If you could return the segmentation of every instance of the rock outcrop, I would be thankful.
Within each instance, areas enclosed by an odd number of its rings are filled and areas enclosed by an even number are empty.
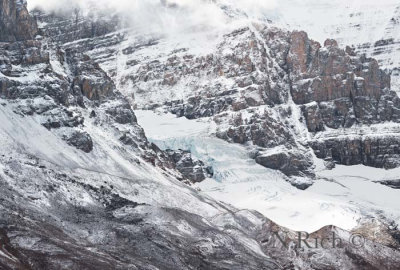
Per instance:
[[[327,40],[322,48],[317,44],[309,40],[304,32],[295,32],[291,34],[291,46],[288,55],[288,66],[292,80],[292,94],[294,102],[302,105],[303,114],[309,131],[315,133],[330,129],[337,129],[350,128],[355,125],[369,125],[390,122],[399,122],[400,101],[396,93],[390,90],[390,77],[380,69],[376,60],[357,55],[339,48],[334,40]],[[348,165],[363,164],[369,166],[384,168],[393,168],[399,166],[397,146],[400,142],[399,136],[381,136],[377,138],[371,138],[367,135],[356,138],[343,136],[335,138],[321,139],[311,142],[311,146],[315,151],[318,158],[327,158],[327,153],[331,153],[334,161],[340,164]]]
[[[168,149],[166,151],[168,155],[173,161],[175,165],[177,170],[182,174],[185,179],[193,183],[200,182],[207,178],[211,178],[213,173],[211,167],[205,165],[201,160],[197,160],[192,157],[190,151],[178,150],[174,150]]]
[[[65,140],[71,145],[87,153],[90,153],[93,149],[93,143],[92,139],[88,133],[84,132],[74,131],[73,133],[68,136],[65,136],[64,140]]]
[[[399,148],[400,137],[393,135],[382,136],[378,135],[377,136],[371,135],[361,136],[352,136],[340,138],[329,138],[321,140],[316,140],[311,143],[317,157],[323,159],[330,158],[338,164],[351,165],[363,164],[369,166],[388,169],[392,169],[400,166],[400,146]]]
[[[98,37],[103,37],[105,35],[118,30],[120,25],[120,17],[111,10],[105,11],[94,9],[88,12],[90,14],[84,14],[78,7],[71,5],[70,7],[66,8],[60,12],[52,13],[48,13],[44,12],[39,9],[36,9],[31,12],[34,17],[40,21],[45,21],[52,22],[50,27],[41,28],[40,33],[44,36],[51,37],[52,41],[58,43],[64,43]],[[98,46],[101,44],[97,44],[93,46]]]
[[[36,33],[38,32],[36,20],[31,17],[27,9],[26,0],[0,0],[0,42],[9,42],[18,41],[29,40],[33,39]]]
[[[366,3],[364,0],[355,0],[351,6],[344,2],[325,0],[310,0],[306,4],[283,0],[274,14],[280,14],[271,19],[277,22],[286,24],[293,29],[301,29],[306,31],[308,35],[322,42],[328,37],[335,38],[341,47],[350,46],[349,51],[355,52],[360,55],[365,54],[369,57],[375,58],[381,68],[391,75],[392,79],[392,90],[397,92],[400,91],[400,58],[398,53],[400,46],[400,38],[399,34],[400,24],[400,5],[398,1],[394,0],[387,0],[383,2]],[[321,20],[317,25],[315,22],[320,14],[330,18],[326,20]],[[306,16],[298,15],[307,12],[310,8],[314,11]],[[360,10],[360,5],[364,7]]]
[[[312,168],[313,167],[312,156],[308,153],[304,153],[294,150],[287,150],[282,152],[272,153],[260,153],[256,155],[255,161],[259,164],[264,166],[264,167],[276,170],[280,170],[289,176],[304,176],[313,177],[314,175]],[[307,189],[310,185],[310,183],[306,184],[298,184],[294,181],[293,185],[302,189]]]

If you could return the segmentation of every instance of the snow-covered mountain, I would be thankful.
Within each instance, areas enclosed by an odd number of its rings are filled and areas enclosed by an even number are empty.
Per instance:
[[[400,99],[390,88],[390,76],[379,68],[376,60],[358,55],[350,48],[340,49],[334,40],[328,39],[323,46],[309,38],[305,32],[284,30],[267,22],[249,19],[246,14],[254,11],[231,1],[150,1],[138,9],[143,12],[133,19],[124,5],[111,9],[102,7],[107,1],[90,2],[89,9],[79,1],[69,1],[70,7],[53,3],[57,12],[34,10],[29,15],[25,1],[0,0],[0,183],[0,268],[12,269],[395,269],[399,264],[399,229],[400,213],[398,196]],[[297,231],[308,231],[311,237],[328,238],[334,233],[341,241],[339,247],[304,248],[296,244]],[[354,234],[363,240],[361,248],[351,241]],[[291,236],[282,243],[275,233]],[[158,23],[170,22],[170,29]],[[207,20],[209,13],[217,20]]]

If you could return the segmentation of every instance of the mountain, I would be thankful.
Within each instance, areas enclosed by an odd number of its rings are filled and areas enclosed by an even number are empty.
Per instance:
[[[380,69],[377,60],[358,55],[350,48],[340,49],[336,41],[327,39],[323,46],[309,38],[305,32],[288,32],[268,25],[232,23],[230,28],[208,32],[203,31],[171,39],[155,35],[135,35],[119,31],[107,35],[79,41],[68,42],[71,35],[89,37],[104,26],[104,22],[98,22],[90,27],[83,22],[77,25],[65,20],[66,31],[61,35],[55,33],[51,39],[67,42],[65,47],[85,52],[107,72],[119,88],[131,101],[134,107],[140,109],[150,109],[159,108],[190,119],[213,117],[218,126],[215,136],[231,142],[252,145],[256,161],[273,169],[279,169],[289,176],[313,177],[313,153],[319,158],[345,165],[361,164],[381,168],[396,168],[399,152],[396,146],[398,139],[395,123],[399,122],[399,99],[390,86],[390,77]],[[43,17],[44,32],[52,36],[53,25],[49,24],[48,17]],[[388,136],[376,136],[375,129],[380,127],[385,124],[383,132]],[[353,135],[361,126],[365,130],[363,134]],[[344,129],[343,138],[335,135]]]
[[[75,9],[54,13],[36,10],[29,14],[24,1],[2,0],[0,18],[4,25],[0,30],[0,182],[0,269],[328,269],[395,269],[399,263],[399,232],[396,225],[399,215],[396,205],[397,190],[393,188],[398,170],[398,97],[390,88],[390,77],[378,67],[376,60],[339,48],[334,40],[327,40],[323,46],[309,39],[305,32],[291,32],[263,23],[233,18],[229,26],[192,28],[182,34],[142,33],[117,12],[95,6],[88,12]],[[367,181],[366,188],[384,192],[386,201],[382,205],[376,197],[366,200],[349,184],[342,202],[323,192],[324,184],[333,184],[339,194],[340,180],[321,179],[323,175],[333,177],[333,166],[363,164],[375,172],[391,167],[392,178]],[[340,247],[305,247],[296,242],[299,228],[312,232],[309,243],[337,235]],[[267,201],[279,202],[275,209],[291,218],[281,224],[256,211],[259,204],[274,209]],[[284,205],[285,196],[293,196],[298,205]],[[309,219],[303,227],[292,223],[297,217]],[[181,11],[180,6],[161,3],[162,8]],[[333,227],[332,217],[347,228]],[[353,242],[355,236],[362,240],[362,248]],[[255,194],[261,181],[265,190]],[[233,197],[237,191],[235,184],[239,185],[240,196]],[[289,236],[282,241],[276,234]],[[361,127],[363,134],[354,134]],[[221,193],[228,197],[221,202]],[[222,7],[230,15],[232,10]]]

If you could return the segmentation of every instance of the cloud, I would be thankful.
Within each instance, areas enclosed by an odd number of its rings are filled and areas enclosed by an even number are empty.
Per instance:
[[[255,18],[262,16],[263,12],[273,9],[276,5],[276,0],[120,0],[116,1],[102,0],[28,0],[28,9],[39,8],[49,12],[67,12],[79,7],[84,14],[96,10],[107,13],[116,12],[121,13],[131,25],[140,31],[155,32],[160,31],[164,33],[191,31],[228,24],[231,19],[221,7],[228,7],[232,10],[239,10],[247,14],[248,17]]]
[[[218,2],[220,2],[226,4],[243,11],[247,13],[249,16],[254,18],[262,16],[264,13],[274,9],[278,6],[278,4],[277,0],[222,0]]]

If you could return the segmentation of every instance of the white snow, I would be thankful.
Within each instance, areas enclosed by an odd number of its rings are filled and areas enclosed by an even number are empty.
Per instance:
[[[49,80],[47,81],[52,81],[53,79],[48,74],[44,75],[39,75],[41,74],[37,71],[40,71],[46,68],[46,64],[39,64],[29,67],[31,68],[26,68],[22,66],[18,65],[12,65],[13,74],[14,73],[18,74],[18,76],[7,76],[0,72],[0,78],[4,78],[22,83],[32,83],[42,79]]]
[[[391,188],[374,181],[399,179],[400,173],[400,168],[390,170],[368,167],[363,165],[349,166],[338,165],[331,171],[322,171],[318,173],[321,178],[325,178],[331,180],[331,182],[323,181],[318,181],[315,185],[310,188],[310,191],[317,191],[322,194],[341,197],[347,200],[352,200],[353,204],[358,205],[365,214],[369,214],[368,211],[373,210],[377,212],[382,211],[385,217],[400,222],[400,190]]]

